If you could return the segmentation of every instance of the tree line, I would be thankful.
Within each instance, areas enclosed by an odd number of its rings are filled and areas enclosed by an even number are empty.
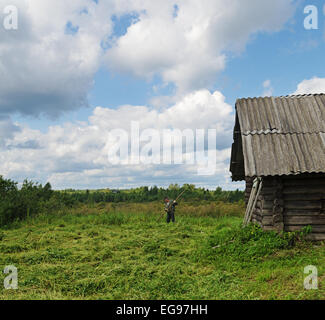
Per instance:
[[[25,180],[19,188],[18,183],[12,180],[4,178],[0,175],[0,226],[4,226],[16,220],[22,220],[40,213],[46,213],[60,210],[80,204],[107,202],[131,202],[139,203],[146,202],[161,201],[167,196],[174,199],[185,189],[183,197],[184,201],[218,201],[234,203],[244,199],[244,193],[238,190],[234,191],[225,191],[220,188],[214,190],[210,190],[203,188],[196,188],[194,185],[186,184],[181,187],[177,184],[171,185],[167,188],[149,187],[141,187],[128,190],[113,190],[109,189],[101,190],[73,190],[53,191],[50,182],[44,185]]]
[[[199,201],[203,200],[210,201],[220,201],[233,203],[238,201],[244,199],[244,192],[239,190],[231,191],[225,191],[219,187],[214,190],[211,190],[203,188],[196,188],[194,185],[188,184],[183,185],[182,187],[176,184],[172,184],[168,188],[164,188],[155,186],[151,187],[144,186],[127,190],[113,190],[109,189],[105,190],[96,190],[92,191],[88,190],[83,191],[73,190],[67,190],[63,191],[70,194],[72,198],[79,202],[85,203],[90,202],[96,203],[101,202],[143,202],[162,201],[167,196],[174,199],[184,190],[186,190],[182,197],[184,201]]]

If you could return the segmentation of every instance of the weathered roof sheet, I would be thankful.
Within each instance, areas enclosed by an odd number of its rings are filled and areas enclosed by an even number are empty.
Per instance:
[[[305,173],[325,173],[325,94],[317,95],[308,95],[241,99],[237,100],[236,107],[237,112],[231,163],[231,170],[234,180],[242,180],[246,177],[263,176],[287,175]]]
[[[246,135],[250,134],[273,133],[314,133],[325,132],[325,94],[320,94],[316,95],[305,95],[297,96],[275,97],[255,98],[241,99],[237,100],[236,107],[240,122],[242,134]]]

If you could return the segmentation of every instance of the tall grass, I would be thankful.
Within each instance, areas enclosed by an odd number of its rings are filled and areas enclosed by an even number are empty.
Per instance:
[[[186,202],[180,202],[176,209],[176,216],[206,217],[214,217],[214,218],[231,216],[236,217],[242,217],[245,209],[245,203],[242,201],[235,203],[201,201],[196,203]],[[70,210],[70,214],[86,215],[91,214],[115,213],[130,214],[136,214],[140,213],[148,215],[153,215],[159,217],[159,215],[163,214],[163,202],[151,202],[149,203],[102,203],[90,205],[80,205]]]
[[[320,280],[324,275],[325,254],[322,247],[293,242],[293,235],[280,236],[274,233],[266,233],[254,226],[241,228],[243,211],[241,205],[235,206],[218,203],[181,203],[178,208],[176,224],[167,225],[164,219],[158,219],[162,211],[162,203],[155,202],[146,204],[110,204],[104,203],[88,206],[82,205],[58,212],[44,213],[16,223],[15,228],[3,229],[0,238],[0,265],[15,265],[19,271],[19,290],[4,290],[0,288],[0,299],[181,299],[264,299],[314,298],[320,299],[324,297],[324,286],[316,292],[308,292],[303,290],[303,268],[310,264],[318,266]],[[220,212],[222,207],[226,212]]]

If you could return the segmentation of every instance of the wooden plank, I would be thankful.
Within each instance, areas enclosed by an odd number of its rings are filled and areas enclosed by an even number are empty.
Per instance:
[[[253,207],[252,207],[255,200],[255,196],[257,192],[257,185],[258,179],[255,179],[254,182],[253,187],[248,203],[244,218],[243,223],[244,226],[246,226],[249,220],[248,220],[251,214]]]
[[[253,204],[250,211],[248,215],[247,222],[248,223],[250,222],[251,218],[251,217],[256,206],[257,200],[261,191],[262,187],[263,184],[261,179],[257,179],[256,184],[256,186],[254,187],[258,188],[255,197]],[[254,184],[255,186],[255,182],[254,180]]]
[[[262,201],[257,199],[256,203],[256,207],[254,208],[262,208]]]

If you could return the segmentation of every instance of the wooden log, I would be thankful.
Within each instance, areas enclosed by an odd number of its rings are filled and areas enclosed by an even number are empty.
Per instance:
[[[254,219],[259,222],[262,222],[262,217],[259,215],[254,215],[253,218]]]
[[[310,186],[321,185],[325,186],[325,182],[324,178],[322,179],[302,179],[288,180],[284,179],[283,182],[285,187],[287,187],[294,186],[292,187],[299,186]]]
[[[314,179],[323,179],[325,178],[325,174],[323,173],[303,173],[305,174],[292,175],[284,176],[284,180],[286,181],[293,180],[297,180]]]
[[[316,241],[324,241],[325,239],[325,233],[321,233],[317,234],[316,233],[313,233],[308,235],[307,236],[306,238],[309,240]]]
[[[324,190],[325,190],[324,186],[321,186],[317,184],[314,185],[309,187],[305,186],[297,186],[289,188],[287,187],[284,188],[283,192],[285,195],[292,194],[304,194],[306,195],[318,193],[324,194]]]
[[[320,212],[321,208],[321,201],[316,201],[304,200],[302,201],[285,201],[285,205],[284,206],[287,210],[290,209],[319,209]]]
[[[288,209],[290,210],[285,210],[285,216],[319,216],[320,214],[320,213],[319,209],[309,209],[307,210],[303,209]]]
[[[304,193],[296,193],[292,194],[285,194],[284,196],[284,200],[287,201],[298,201],[302,199],[305,199],[311,201],[318,201],[322,200],[325,195],[321,193],[312,193],[308,194]]]
[[[273,195],[273,194],[276,189],[276,188],[272,186],[273,187],[270,187],[264,186],[261,194],[264,196],[267,195]]]
[[[284,212],[283,188],[283,180],[280,178],[274,178],[273,183],[276,188],[275,192],[273,194],[274,198],[273,203],[273,212],[272,223],[278,232],[282,232],[284,229],[284,220],[283,216]]]
[[[272,215],[273,213],[273,209],[267,209],[263,208],[262,214],[263,216]]]
[[[309,216],[284,216],[284,222],[286,226],[295,225],[320,225],[324,224],[325,226],[325,215],[313,216],[307,215]],[[264,223],[264,219],[263,217],[263,221]]]
[[[274,195],[272,194],[263,194],[262,196],[264,201],[267,202],[273,202],[274,198]]]
[[[263,216],[262,218],[262,222],[263,226],[272,226],[274,225],[273,220],[273,216]]]
[[[274,199],[273,201],[264,201],[263,206],[263,210],[272,210],[273,208],[274,202],[273,204]]]
[[[312,231],[312,233],[324,233],[325,235],[325,225],[311,225]],[[290,226],[286,225],[285,227],[285,231],[290,232],[298,231],[302,230],[305,226],[299,225],[301,226]]]
[[[262,227],[264,231],[277,231],[275,226],[264,226]]]
[[[256,203],[256,208],[262,208],[262,201],[261,200],[257,200]]]

